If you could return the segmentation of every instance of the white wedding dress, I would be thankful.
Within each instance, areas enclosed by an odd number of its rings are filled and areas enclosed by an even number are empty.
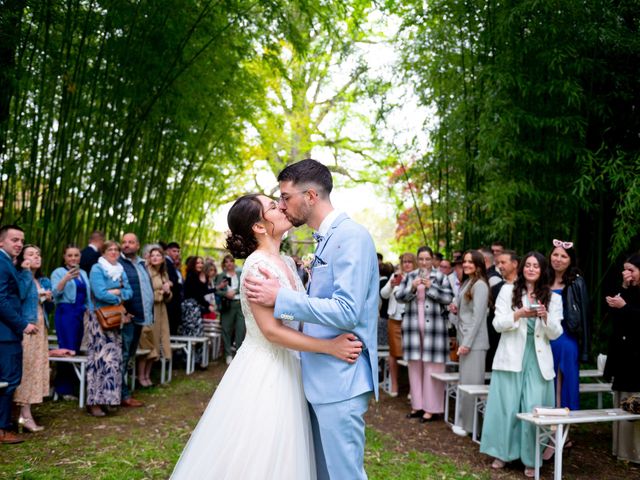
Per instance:
[[[295,480],[316,479],[316,473],[313,442],[308,409],[302,386],[299,354],[269,342],[262,334],[253,317],[242,287],[239,294],[246,325],[246,338],[220,383],[183,451],[171,477],[180,480],[241,480],[260,479]],[[291,270],[296,285],[291,285],[286,273],[272,263],[266,255],[256,251],[246,259],[240,281],[241,286],[246,275],[264,277],[257,269],[261,265],[275,274],[283,287],[302,290],[303,286],[297,274],[292,259],[282,257]],[[297,321],[286,325],[297,330]]]

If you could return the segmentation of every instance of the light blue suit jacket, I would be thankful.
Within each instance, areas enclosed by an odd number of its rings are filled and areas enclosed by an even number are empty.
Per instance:
[[[366,229],[352,220],[345,213],[337,217],[323,241],[318,245],[312,270],[308,294],[287,289],[280,289],[275,306],[274,316],[283,320],[304,321],[304,333],[317,338],[332,338],[343,333],[352,332],[364,343],[363,353],[353,365],[329,355],[305,352],[301,353],[303,385],[308,401],[313,404],[324,404],[346,400],[370,391],[378,395],[377,354],[377,330],[379,286],[378,264],[374,242]]]

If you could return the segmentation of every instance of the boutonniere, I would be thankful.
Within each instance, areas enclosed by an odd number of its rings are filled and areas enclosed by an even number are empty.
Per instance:
[[[313,253],[306,253],[301,259],[302,265],[304,269],[308,272],[313,266],[315,259],[315,254]]]

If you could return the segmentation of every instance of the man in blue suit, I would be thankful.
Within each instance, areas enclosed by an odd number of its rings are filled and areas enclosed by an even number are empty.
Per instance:
[[[13,393],[21,381],[22,373],[22,342],[23,334],[37,333],[37,325],[28,323],[21,315],[21,303],[18,286],[17,272],[13,262],[24,246],[24,232],[20,227],[13,225],[7,225],[0,228],[0,382],[6,382],[9,386],[0,389],[0,443],[7,444],[23,442],[22,438],[11,432],[11,407]]]
[[[372,394],[378,394],[377,363],[377,325],[379,293],[378,264],[374,243],[369,233],[345,214],[334,210],[329,196],[333,186],[331,175],[327,167],[312,159],[306,159],[286,167],[278,177],[281,195],[279,206],[295,227],[306,224],[317,231],[317,245],[307,293],[281,288],[278,281],[267,271],[260,270],[267,279],[247,278],[245,284],[248,299],[264,306],[274,306],[274,316],[283,320],[297,320],[303,322],[304,333],[319,338],[331,338],[346,332],[353,332],[363,343],[363,352],[354,364],[348,364],[328,355],[305,352],[301,353],[303,385],[310,408],[318,475],[319,480],[367,479],[364,467],[365,424],[363,418]]]

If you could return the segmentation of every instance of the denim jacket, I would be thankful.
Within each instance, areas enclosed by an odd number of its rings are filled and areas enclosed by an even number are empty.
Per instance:
[[[54,287],[52,290],[53,294],[53,298],[56,304],[63,303],[67,303],[71,304],[75,303],[76,297],[76,286],[75,281],[71,280],[67,282],[61,291],[56,288],[68,271],[68,269],[64,267],[60,267],[52,272],[51,282]],[[91,290],[89,278],[85,271],[81,269],[80,271],[80,275],[85,284],[87,289],[85,303],[85,308],[93,312],[93,306],[91,300]]]
[[[93,295],[95,308],[111,305],[117,305],[124,301],[129,300],[133,294],[125,271],[122,275],[121,281],[115,281],[109,277],[104,269],[98,264],[94,264],[90,273],[90,282]],[[107,291],[112,289],[120,289],[121,293],[120,296],[113,295]]]
[[[123,267],[129,281],[132,291],[132,296],[130,300],[125,303],[125,307],[129,313],[134,316],[133,320],[136,324],[146,326],[153,324],[154,296],[151,280],[144,261],[141,257],[136,257],[133,261],[122,254],[118,261]]]
[[[36,324],[38,319],[39,293],[31,271],[26,269],[18,270],[18,282],[22,307],[22,317],[29,323]],[[44,322],[48,330],[49,328],[48,314],[52,311],[54,305],[53,302],[48,301],[43,304],[44,312]],[[42,289],[51,291],[51,283],[49,279],[41,276],[38,280]]]

